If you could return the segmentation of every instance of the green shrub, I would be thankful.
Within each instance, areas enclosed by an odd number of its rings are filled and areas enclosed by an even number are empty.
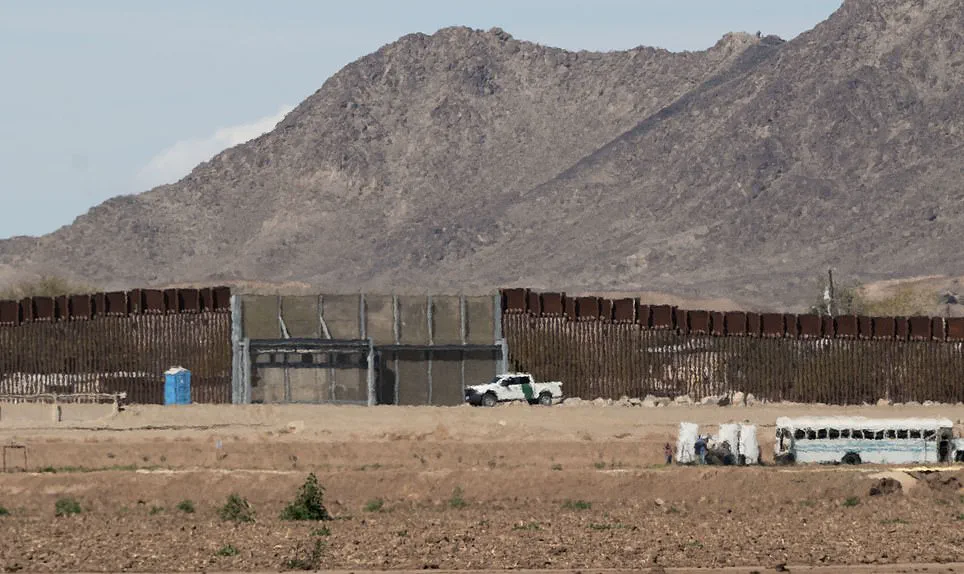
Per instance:
[[[248,501],[236,494],[231,494],[228,498],[225,505],[219,509],[219,515],[222,520],[240,523],[245,522],[253,522],[255,513]]]
[[[177,509],[185,513],[194,513],[195,509],[193,501],[186,499],[178,503]]]
[[[311,532],[311,536],[325,537],[330,536],[331,532],[327,526],[316,529]]]
[[[2,506],[0,506],[0,516],[6,516],[10,514],[9,510]]]
[[[848,507],[853,507],[858,505],[859,503],[859,498],[857,497],[849,497],[843,502],[843,506]]]
[[[376,498],[367,502],[364,508],[365,511],[370,512],[378,512],[382,510],[384,505],[384,500],[380,498]]]
[[[68,497],[57,499],[55,506],[55,515],[59,517],[62,516],[67,516],[81,513],[82,509],[79,503],[75,499]]]
[[[304,548],[296,549],[295,556],[285,560],[282,565],[283,569],[292,570],[302,570],[307,571],[320,570],[321,560],[325,546],[322,540],[315,539],[313,545],[310,549]]]
[[[216,552],[217,556],[226,557],[235,556],[239,554],[239,550],[232,545],[229,544],[222,547]]]
[[[564,509],[571,510],[588,510],[592,507],[591,503],[586,501],[580,500],[572,501],[574,500],[566,500],[562,505]]]
[[[465,508],[469,504],[464,500],[463,493],[461,487],[456,487],[453,492],[452,496],[448,502],[450,507],[457,509]]]
[[[282,512],[281,518],[285,520],[306,521],[324,521],[333,520],[323,502],[324,489],[318,482],[317,478],[312,472],[301,487],[297,496]]]

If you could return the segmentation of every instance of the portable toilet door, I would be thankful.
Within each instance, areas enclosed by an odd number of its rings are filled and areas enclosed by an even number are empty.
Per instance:
[[[164,400],[165,405],[183,405],[191,403],[191,375],[190,371],[181,367],[174,367],[165,372],[165,377]]]

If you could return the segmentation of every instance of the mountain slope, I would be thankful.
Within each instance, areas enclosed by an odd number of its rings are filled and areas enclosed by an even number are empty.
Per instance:
[[[944,245],[964,229],[964,6],[960,0],[922,3],[848,2],[833,18],[762,59],[744,73],[698,91],[640,124],[507,210],[508,218],[517,222],[514,237],[536,237],[513,255],[540,263],[527,271],[542,277],[576,262],[550,246],[583,240],[562,213],[580,213],[580,226],[609,227],[589,248],[608,257],[581,266],[578,284],[621,274],[658,289],[717,291],[763,301],[799,300],[814,292],[811,282],[830,266],[870,279],[938,273],[960,273],[964,260]],[[534,227],[523,214],[542,210],[548,214]]]
[[[811,295],[813,279],[832,264],[842,274],[875,279],[927,273],[964,273],[964,259],[944,244],[964,229],[961,177],[964,160],[964,0],[847,1],[830,19],[790,42],[732,34],[705,52],[675,54],[649,48],[610,53],[573,53],[518,41],[499,30],[444,29],[431,36],[409,35],[345,67],[285,118],[273,132],[218,155],[176,184],[106,202],[52,235],[0,241],[0,270],[55,269],[108,285],[202,281],[306,281],[325,289],[469,289],[518,284],[558,289],[654,289],[700,296],[734,296],[763,305],[796,303]]]

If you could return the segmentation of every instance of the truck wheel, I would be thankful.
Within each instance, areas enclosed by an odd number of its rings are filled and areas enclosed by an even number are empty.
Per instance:
[[[852,465],[861,464],[861,458],[858,453],[849,452],[843,456],[841,461],[842,463]]]
[[[552,397],[550,393],[546,392],[540,394],[538,404],[545,406],[552,406]]]
[[[496,396],[492,393],[486,393],[482,398],[482,406],[487,407],[494,407],[498,401]]]

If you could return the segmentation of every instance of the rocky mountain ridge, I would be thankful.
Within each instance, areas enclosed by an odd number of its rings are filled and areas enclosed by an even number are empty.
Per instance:
[[[300,282],[330,291],[468,291],[515,285],[567,291],[658,291],[691,297],[729,297],[756,308],[784,308],[811,301],[816,283],[830,266],[841,276],[875,280],[921,275],[964,273],[964,258],[945,246],[964,226],[964,0],[848,1],[826,21],[791,41],[732,33],[706,51],[677,53],[645,47],[613,53],[569,52],[517,40],[502,30],[443,29],[433,35],[409,35],[345,67],[295,109],[271,133],[221,153],[175,184],[107,201],[49,236],[0,241],[0,275],[53,269],[104,286],[156,285],[194,281]]]

